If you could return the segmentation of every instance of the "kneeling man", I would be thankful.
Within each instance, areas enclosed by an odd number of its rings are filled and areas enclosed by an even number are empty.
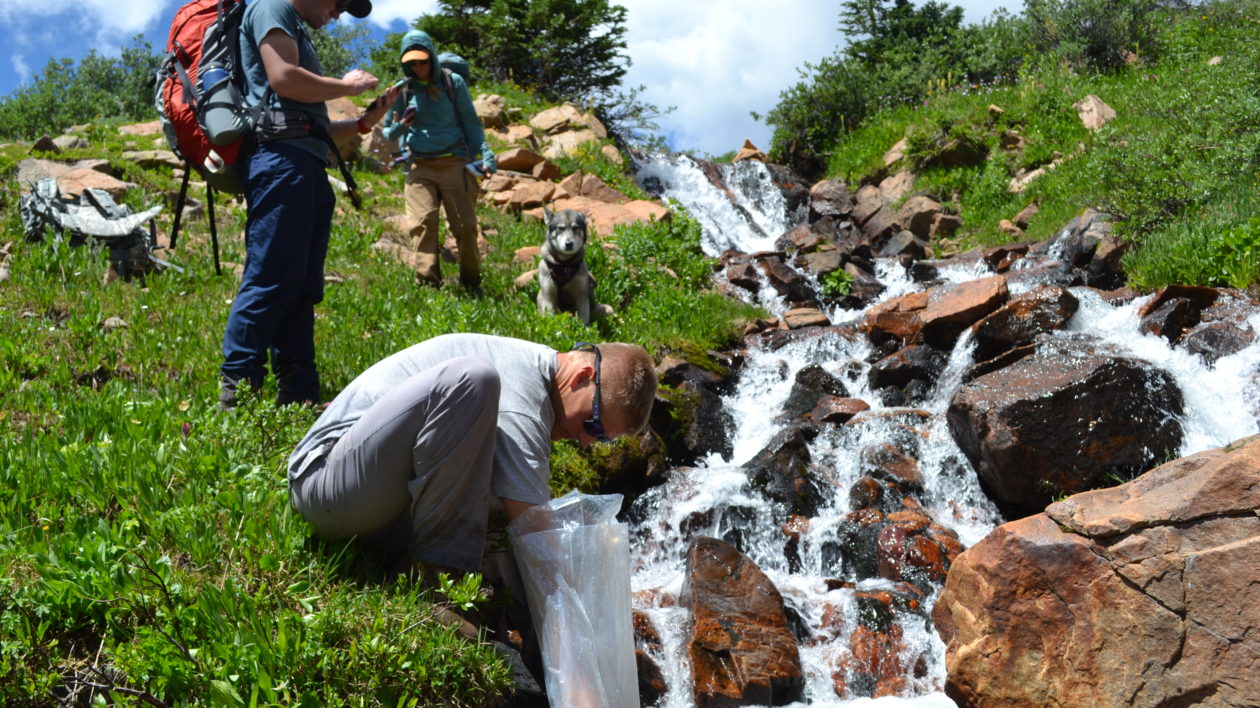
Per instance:
[[[509,517],[549,499],[549,448],[552,440],[573,439],[583,446],[623,435],[636,435],[645,429],[658,382],[651,358],[640,346],[622,343],[580,344],[567,353],[522,340],[478,334],[451,334],[430,339],[389,356],[363,372],[332,401],[291,455],[288,469],[293,506],[327,539],[363,537],[406,548],[407,562],[418,568],[480,572],[492,496],[500,499]]]

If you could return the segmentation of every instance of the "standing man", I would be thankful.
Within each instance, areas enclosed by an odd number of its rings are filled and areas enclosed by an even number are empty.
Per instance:
[[[359,94],[378,86],[378,78],[356,68],[341,78],[325,77],[305,26],[318,29],[345,12],[362,19],[371,12],[371,0],[250,0],[241,24],[241,62],[250,104],[264,108],[257,130],[257,145],[241,167],[248,212],[246,232],[246,264],[240,288],[231,308],[224,336],[219,404],[224,408],[234,407],[240,386],[260,387],[268,360],[278,383],[277,404],[320,401],[314,342],[314,307],[323,297],[323,266],[328,246],[334,198],[325,170],[332,139],[355,132],[367,134],[398,95],[394,88],[358,119],[330,123],[324,101]]]
[[[293,506],[327,539],[359,537],[405,552],[404,562],[419,576],[429,578],[440,571],[480,572],[490,507],[500,501],[509,518],[549,499],[549,459],[552,440],[571,439],[583,446],[623,435],[636,435],[646,428],[658,381],[651,358],[643,348],[627,343],[581,344],[566,353],[524,340],[478,334],[449,334],[427,340],[389,356],[364,371],[335,398],[298,445],[288,461]]]
[[[448,225],[458,244],[460,283],[475,295],[481,294],[480,256],[477,245],[478,227],[474,204],[479,190],[478,177],[496,172],[495,153],[488,146],[463,75],[441,70],[435,45],[428,33],[414,29],[405,34],[400,45],[400,63],[408,82],[405,92],[397,98],[383,131],[388,140],[398,140],[410,158],[404,189],[408,227],[417,256],[416,278],[419,283],[436,286],[441,284],[438,231],[440,207],[444,210]]]

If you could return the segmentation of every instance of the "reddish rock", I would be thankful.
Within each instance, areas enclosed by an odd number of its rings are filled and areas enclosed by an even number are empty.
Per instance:
[[[782,318],[782,325],[787,329],[797,329],[806,327],[829,326],[831,322],[824,313],[815,308],[796,308],[786,311]]]
[[[861,327],[876,344],[896,337],[906,344],[927,343],[941,349],[950,347],[962,331],[1004,303],[1008,297],[1005,281],[1000,275],[961,283],[937,286],[926,291],[912,293],[884,302],[868,311]]]
[[[828,216],[838,219],[848,217],[854,210],[854,196],[842,179],[820,181],[812,187],[809,192],[810,205],[809,210],[809,222],[813,223]]]
[[[1038,335],[1063,328],[1079,308],[1079,300],[1065,288],[1055,285],[1045,284],[1018,296],[982,319],[971,328],[976,345],[974,356],[976,361],[984,361],[1016,347],[1034,343]]]
[[[947,693],[962,706],[1251,706],[1260,704],[1260,521],[1260,437],[1253,436],[1227,446],[1169,462],[1124,485],[1070,497],[1039,514],[1002,526],[957,558],[932,615],[946,645]]]
[[[629,201],[626,195],[617,190],[610,187],[595,174],[585,174],[582,179],[579,190],[580,195],[603,202],[619,204]]]
[[[499,169],[515,171],[530,174],[535,166],[545,160],[542,156],[531,150],[524,148],[512,148],[496,155],[496,163]]]
[[[918,238],[926,239],[930,237],[931,227],[937,216],[943,211],[940,203],[926,196],[914,196],[907,200],[898,212],[896,219],[903,229],[908,230]]]
[[[555,184],[548,182],[525,182],[517,185],[513,190],[507,204],[511,209],[527,209],[539,206],[548,202],[555,189]]]
[[[869,404],[859,399],[832,396],[828,396],[821,399],[811,413],[809,413],[809,418],[814,421],[835,424],[841,424],[851,419],[857,414],[870,409]]]
[[[785,705],[802,699],[804,682],[797,646],[788,628],[780,593],[753,561],[729,544],[713,538],[702,537],[694,540],[688,550],[683,602],[691,608],[692,626],[687,640],[692,667],[695,706],[702,708],[745,705]]]
[[[769,161],[768,157],[760,150],[748,140],[746,139],[741,147],[732,160],[732,163],[737,163],[746,160],[753,160],[765,163]]]

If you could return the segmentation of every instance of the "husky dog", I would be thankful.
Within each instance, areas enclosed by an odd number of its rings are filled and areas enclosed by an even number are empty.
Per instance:
[[[610,307],[595,302],[595,281],[589,272],[584,258],[587,239],[587,222],[584,213],[570,209],[553,212],[543,208],[546,238],[540,253],[541,259],[538,274],[540,288],[536,301],[541,314],[550,314],[560,311],[574,312],[587,325],[594,318],[604,317],[612,312]]]

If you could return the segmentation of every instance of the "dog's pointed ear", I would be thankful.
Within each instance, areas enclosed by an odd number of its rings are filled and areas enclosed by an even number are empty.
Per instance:
[[[551,221],[554,214],[544,205],[542,208],[544,219],[543,218],[544,224],[549,225]]]

